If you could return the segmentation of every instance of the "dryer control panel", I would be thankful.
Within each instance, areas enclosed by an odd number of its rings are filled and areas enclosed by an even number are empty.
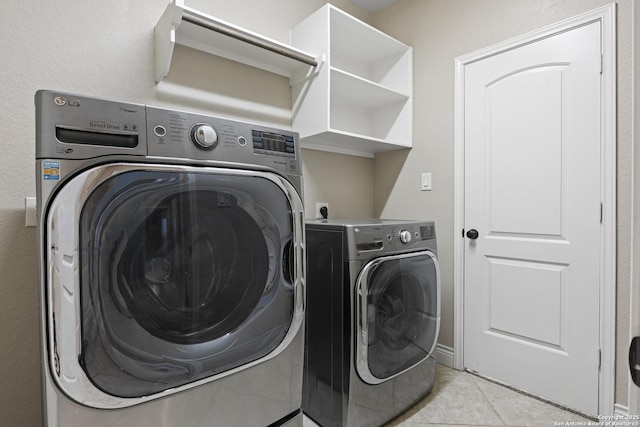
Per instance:
[[[413,223],[399,223],[397,224],[385,224],[354,227],[354,235],[355,247],[358,252],[374,250],[405,250],[409,248],[422,246],[420,242],[435,239],[435,225],[432,223],[423,224]]]
[[[347,237],[344,241],[349,260],[363,260],[393,253],[422,250],[427,249],[437,253],[435,222],[429,221],[394,220],[370,219],[318,219],[307,221],[307,227],[318,227],[324,229],[333,229],[340,232],[346,231]]]

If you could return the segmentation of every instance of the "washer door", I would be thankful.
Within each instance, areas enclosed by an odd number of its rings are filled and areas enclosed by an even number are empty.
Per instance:
[[[75,262],[74,255],[50,256],[50,351],[53,370],[65,392],[83,404],[102,408],[127,406],[218,378],[275,356],[287,346],[299,328],[303,318],[302,271],[302,203],[292,186],[275,174],[222,169],[131,165],[106,165],[84,172],[65,185],[52,203],[48,220],[48,241],[54,252],[69,243],[69,235],[76,235],[79,271],[69,272]],[[60,269],[77,283],[66,283],[57,276]],[[71,206],[77,206],[72,215],[65,211]],[[64,302],[73,300],[73,312]]]
[[[370,261],[363,267],[356,281],[356,305],[357,315],[356,364],[357,372],[364,381],[370,384],[377,384],[392,378],[408,370],[428,357],[434,349],[438,338],[440,319],[440,281],[439,264],[434,254],[429,251],[411,253],[378,258]]]

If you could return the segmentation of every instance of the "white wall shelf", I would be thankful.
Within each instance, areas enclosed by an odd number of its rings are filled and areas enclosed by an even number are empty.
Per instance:
[[[322,53],[328,62],[314,79],[292,84],[293,106],[293,128],[300,133],[303,147],[334,152],[372,157],[379,152],[412,147],[412,48],[396,40],[330,4],[327,4],[292,29],[292,45],[298,48]]]
[[[322,60],[313,55],[288,45],[205,14],[185,6],[183,0],[172,0],[159,20],[154,29],[155,49],[156,83],[168,76],[170,68],[175,44],[183,45],[268,71],[288,77],[293,84],[312,74],[315,68],[319,67]]]

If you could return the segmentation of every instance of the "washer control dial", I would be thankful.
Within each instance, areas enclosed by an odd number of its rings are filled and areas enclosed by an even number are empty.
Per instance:
[[[412,239],[412,233],[406,230],[401,230],[399,234],[400,241],[404,244],[405,244],[409,243]]]
[[[206,150],[211,150],[215,148],[218,142],[218,136],[216,131],[211,125],[202,123],[198,123],[191,128],[190,136],[193,143],[200,148]]]

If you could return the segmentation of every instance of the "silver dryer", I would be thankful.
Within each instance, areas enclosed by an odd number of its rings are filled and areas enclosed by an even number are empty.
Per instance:
[[[435,372],[434,350],[437,342],[440,322],[440,276],[434,223],[429,221],[355,220],[308,220],[306,227],[308,258],[307,285],[308,289],[303,412],[323,427],[371,427],[380,426],[402,413],[432,390]]]

